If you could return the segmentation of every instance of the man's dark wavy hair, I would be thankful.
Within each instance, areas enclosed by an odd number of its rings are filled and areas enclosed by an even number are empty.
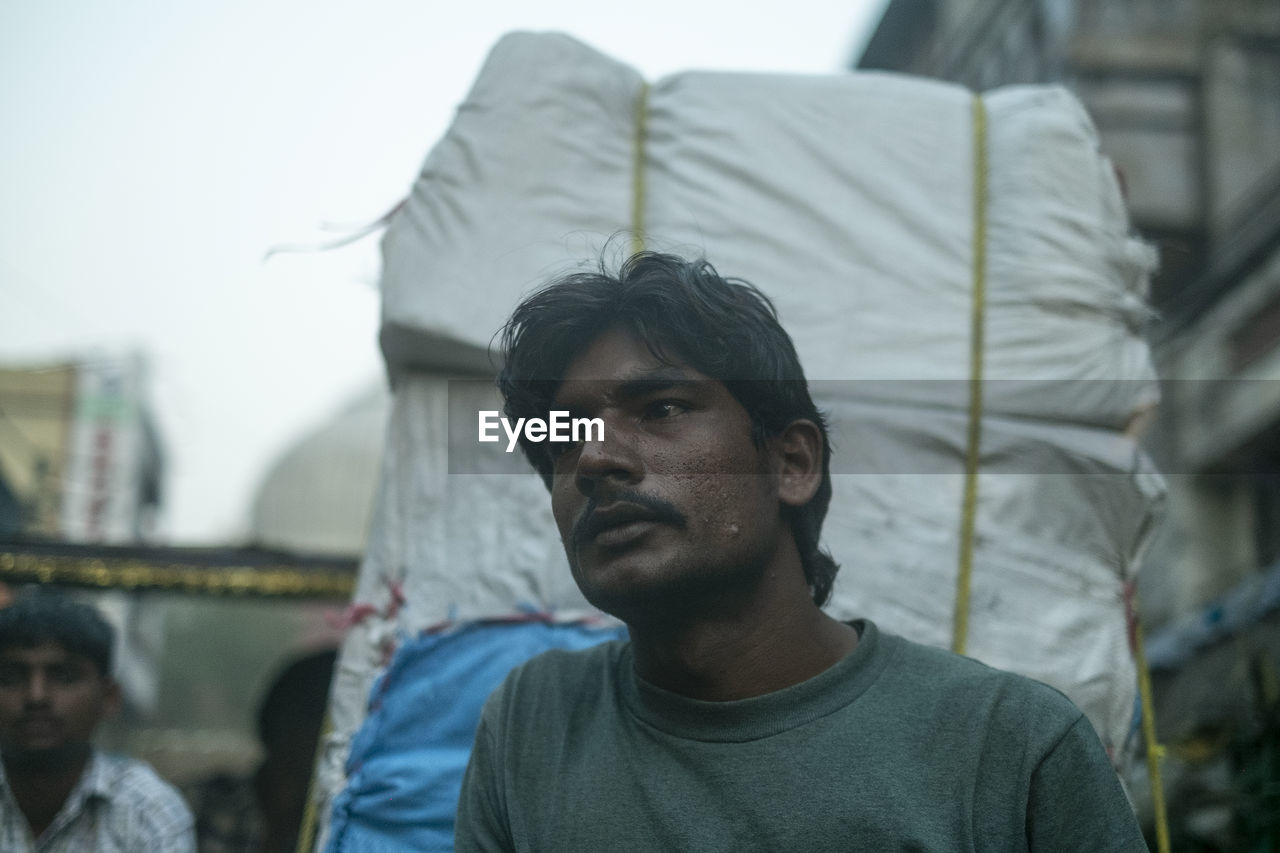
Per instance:
[[[519,304],[500,334],[504,360],[498,379],[507,418],[547,418],[560,381],[570,363],[604,332],[617,326],[631,332],[661,360],[675,358],[723,384],[751,417],[753,442],[759,447],[798,418],[816,423],[823,440],[822,481],[816,494],[805,506],[785,508],[813,599],[820,607],[828,600],[839,565],[819,547],[820,531],[831,499],[830,444],[825,420],[813,402],[792,341],[780,324],[774,307],[766,296],[744,280],[722,278],[706,259],[689,261],[671,254],[640,252],[626,259],[615,276],[602,262],[597,272],[573,273],[552,281]],[[522,432],[520,440],[522,450],[550,489],[553,463],[547,444],[528,442]]]
[[[0,649],[30,648],[47,643],[59,645],[67,652],[88,658],[102,676],[110,676],[115,631],[95,607],[68,598],[60,592],[37,588],[19,595],[9,606],[0,609]]]

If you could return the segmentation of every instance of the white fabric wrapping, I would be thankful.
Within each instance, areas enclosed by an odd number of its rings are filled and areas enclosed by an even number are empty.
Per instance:
[[[476,364],[466,353],[484,351],[520,294],[575,259],[585,257],[607,235],[630,226],[637,98],[644,84],[638,73],[565,36],[511,35],[499,41],[447,133],[430,153],[405,208],[390,223],[383,240],[382,343],[390,367]]]
[[[903,636],[945,647],[951,640],[970,369],[975,188],[972,95],[950,84],[879,74],[800,76],[697,72],[673,75],[648,88],[637,72],[563,35],[514,34],[500,41],[384,238],[382,344],[397,389],[377,509],[356,598],[379,610],[352,633],[343,655],[321,788],[329,796],[341,786],[341,760],[389,637],[447,618],[491,615],[523,606],[580,609],[550,516],[546,492],[535,476],[450,474],[445,439],[452,407],[474,414],[482,401],[452,402],[441,374],[487,366],[486,349],[520,296],[551,275],[594,264],[600,249],[639,223],[649,248],[706,254],[724,274],[749,279],[773,298],[813,380],[821,405],[832,412],[838,474],[824,541],[843,565],[830,610],[838,616],[868,615]],[[1083,708],[1109,747],[1122,746],[1135,700],[1123,602],[1161,497],[1162,484],[1122,430],[1158,399],[1147,347],[1139,333],[1152,252],[1132,238],[1110,163],[1099,155],[1093,127],[1073,97],[1058,87],[1018,87],[987,93],[989,176],[984,417],[968,651],[977,658],[1057,685]],[[637,143],[642,144],[643,222],[633,223]],[[389,609],[390,585],[403,583],[406,605]],[[638,133],[641,97],[647,97],[643,140]]]
[[[430,154],[405,210],[391,223],[384,242],[383,341],[390,368],[448,365],[486,348],[520,295],[572,261],[594,256],[610,236],[639,224],[650,247],[705,253],[725,273],[752,281],[774,299],[811,379],[966,379],[969,374],[970,311],[973,289],[974,177],[972,95],[957,85],[887,74],[813,76],[688,72],[662,79],[648,92],[643,140],[637,124],[644,81],[633,70],[562,35],[513,34],[499,42],[448,133]],[[1126,214],[1110,163],[1098,154],[1096,131],[1073,96],[1058,87],[1014,87],[987,94],[989,177],[986,374],[993,379],[1036,379],[1007,396],[994,385],[984,402],[988,411],[1120,428],[1158,398],[1148,351],[1137,329],[1148,313],[1143,301],[1153,253],[1129,235]],[[636,145],[642,145],[643,222],[633,223]],[[909,397],[917,387],[907,382],[893,390]]]

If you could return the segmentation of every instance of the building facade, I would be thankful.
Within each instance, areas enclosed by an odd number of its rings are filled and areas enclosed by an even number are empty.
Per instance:
[[[151,540],[161,501],[163,454],[145,398],[146,362],[139,354],[93,357],[56,364],[0,368],[0,477],[12,499],[1,528],[4,534],[83,543],[130,544]]]

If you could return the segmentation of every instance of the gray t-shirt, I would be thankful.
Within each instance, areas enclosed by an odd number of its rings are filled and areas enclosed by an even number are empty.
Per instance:
[[[549,652],[516,669],[490,698],[482,715],[458,810],[457,851],[836,851],[1146,851],[1139,827],[1095,732],[1077,707],[1051,687],[879,631],[869,622],[860,622],[861,642],[852,654],[809,681],[756,698],[727,702],[700,702],[659,689],[634,675],[630,645],[619,641],[579,653]]]

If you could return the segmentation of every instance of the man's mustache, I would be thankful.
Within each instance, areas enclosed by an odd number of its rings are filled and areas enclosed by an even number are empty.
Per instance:
[[[663,499],[633,490],[622,489],[608,493],[606,505],[608,509],[604,516],[597,513],[602,502],[598,497],[590,497],[583,511],[575,523],[571,533],[572,546],[575,550],[592,539],[604,529],[622,523],[638,520],[654,521],[684,528],[688,520],[674,505]]]

